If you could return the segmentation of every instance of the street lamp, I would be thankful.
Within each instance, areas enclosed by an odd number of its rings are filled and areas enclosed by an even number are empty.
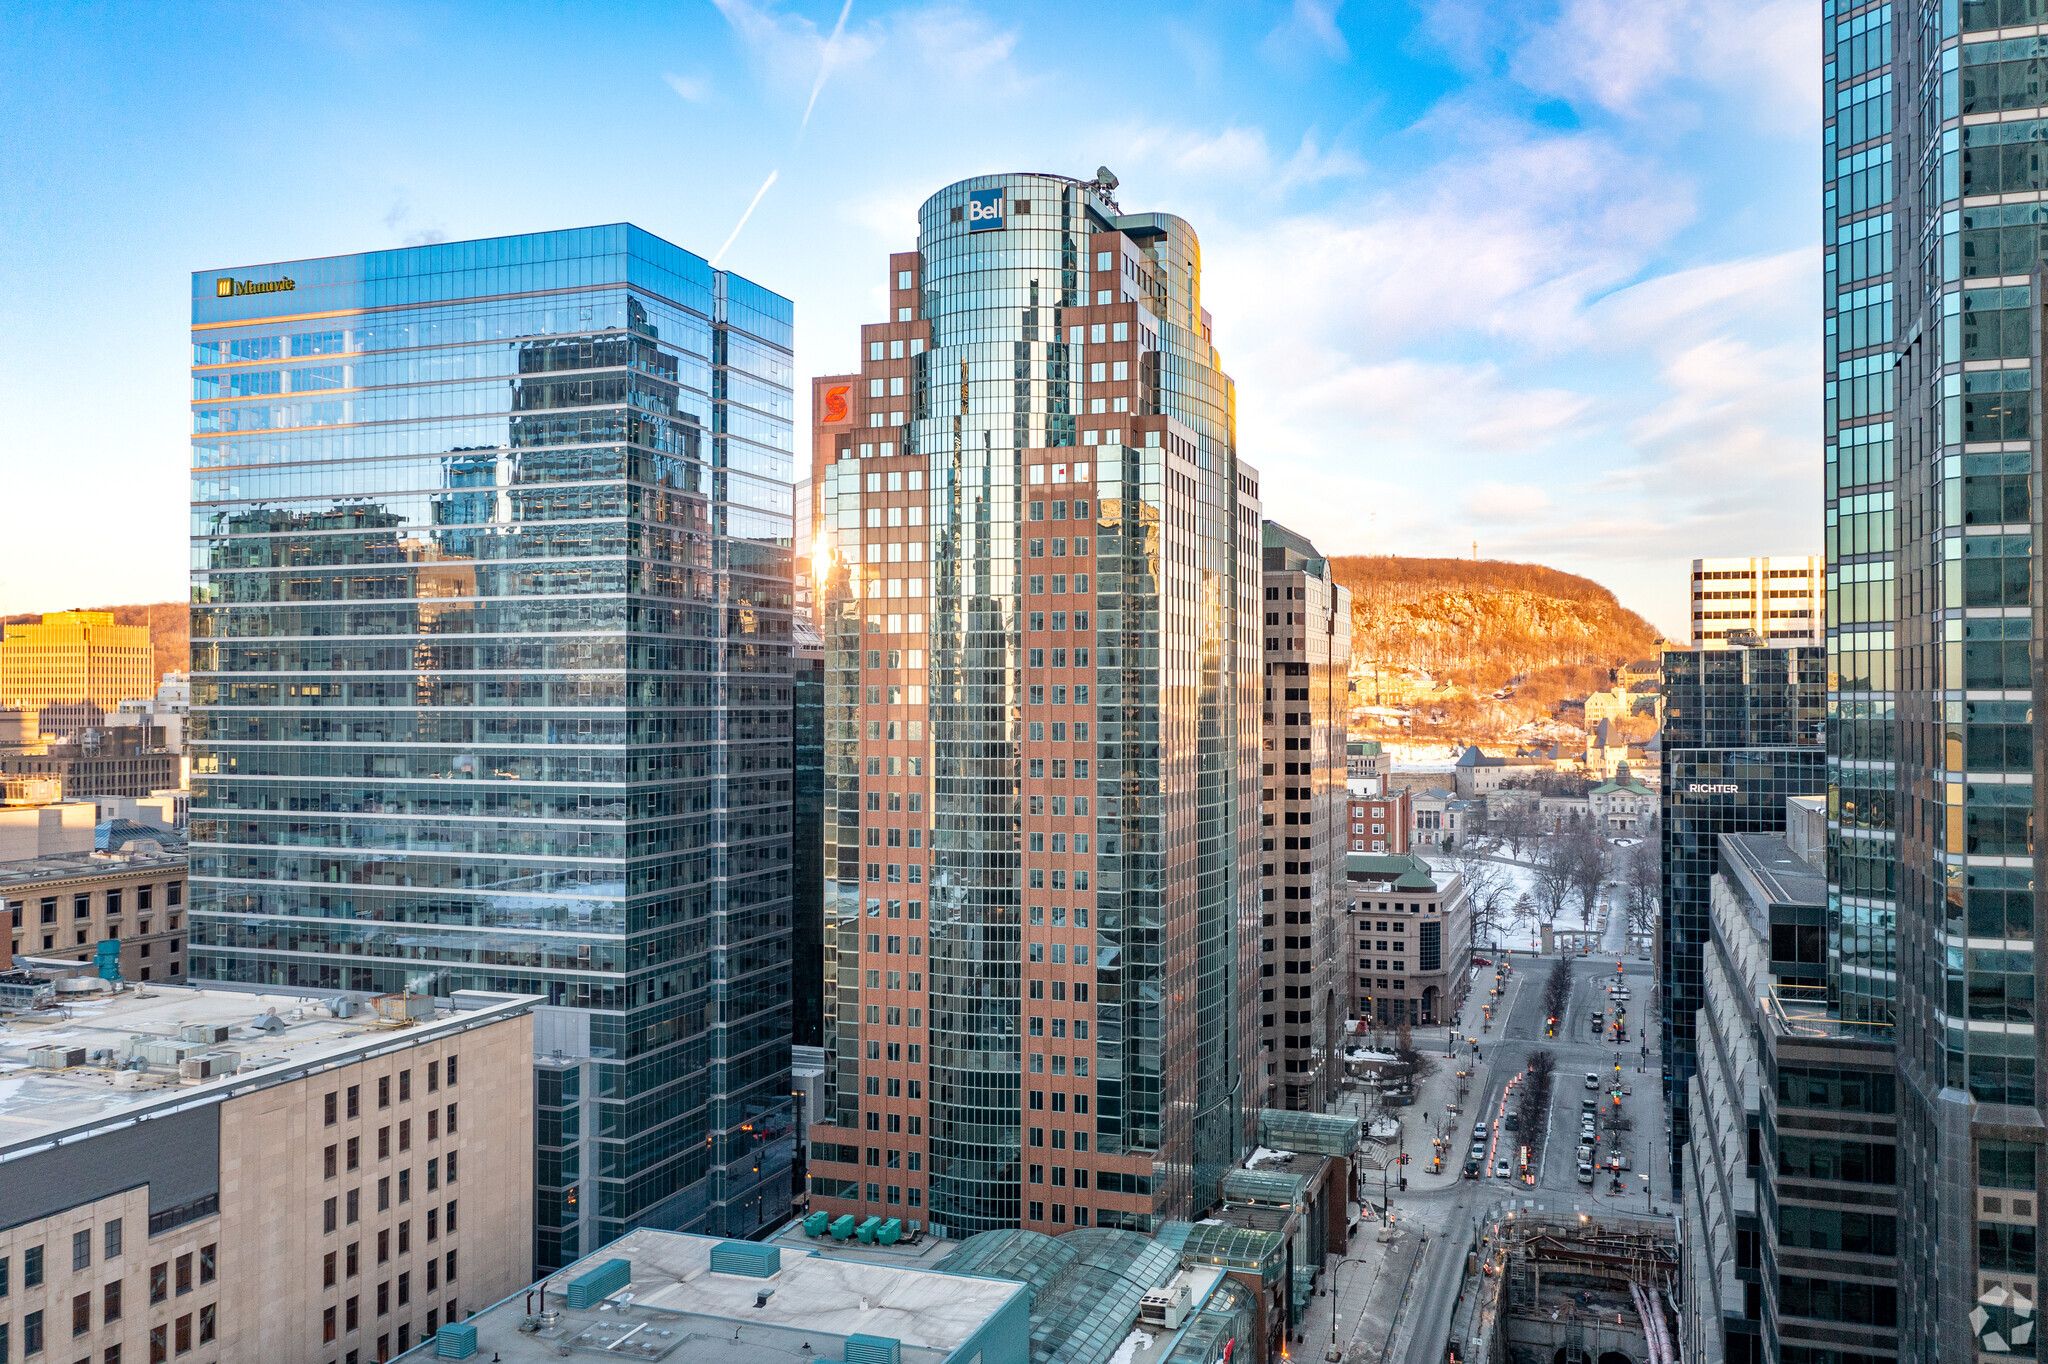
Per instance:
[[[1345,1257],[1332,1267],[1331,1274],[1329,1295],[1331,1299],[1331,1339],[1326,1355],[1326,1360],[1334,1362],[1340,1360],[1342,1356],[1338,1344],[1338,1323],[1340,1304],[1338,1292],[1338,1275],[1344,1265],[1365,1262],[1358,1257]]]
[[[1646,1215],[1652,1215],[1653,1211],[1651,1204],[1652,1192],[1651,1175],[1645,1171],[1640,1177],[1644,1180],[1646,1200]]]

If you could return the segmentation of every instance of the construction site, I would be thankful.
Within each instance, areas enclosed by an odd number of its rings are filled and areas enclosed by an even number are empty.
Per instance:
[[[1458,1364],[1677,1364],[1677,1251],[1670,1221],[1617,1215],[1596,1216],[1524,1208],[1499,1210],[1477,1227],[1447,1357]]]

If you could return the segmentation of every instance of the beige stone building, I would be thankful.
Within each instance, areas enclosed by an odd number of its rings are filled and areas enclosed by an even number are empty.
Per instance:
[[[395,1356],[532,1279],[532,997],[476,994],[438,1012],[420,996],[344,1017],[312,998],[154,986],[104,992],[90,975],[20,969],[0,975],[0,1071],[0,1359],[38,1364],[222,1364],[365,1364]]]
[[[134,983],[182,984],[186,977],[185,900],[187,857],[182,848],[147,843],[130,852],[85,852],[0,863],[0,903],[5,906],[11,956],[94,963],[101,942],[118,942],[121,978]]]

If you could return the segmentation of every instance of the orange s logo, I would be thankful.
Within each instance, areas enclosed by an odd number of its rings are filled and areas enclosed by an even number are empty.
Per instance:
[[[830,386],[824,393],[824,406],[822,420],[827,423],[837,423],[846,421],[850,418],[848,397],[851,385]]]

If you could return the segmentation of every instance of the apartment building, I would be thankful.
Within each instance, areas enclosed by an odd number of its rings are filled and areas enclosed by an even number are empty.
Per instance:
[[[388,1359],[531,1280],[532,1197],[532,998],[474,995],[443,1011],[417,995],[346,1017],[302,996],[156,987],[100,990],[98,977],[37,970],[0,974],[1,1056],[11,1074],[0,1094],[0,1359],[112,1362],[277,1360],[278,1364],[361,1364]],[[57,1000],[93,1007],[57,1011]]]
[[[1337,969],[1341,955],[1343,814],[1347,805],[1346,760],[1351,611],[1349,590],[1333,582],[1328,562],[1306,538],[1270,520],[1263,530],[1264,662],[1260,1071],[1256,1077],[1261,1106],[1321,1112],[1333,1095],[1337,1046],[1349,999]]]

